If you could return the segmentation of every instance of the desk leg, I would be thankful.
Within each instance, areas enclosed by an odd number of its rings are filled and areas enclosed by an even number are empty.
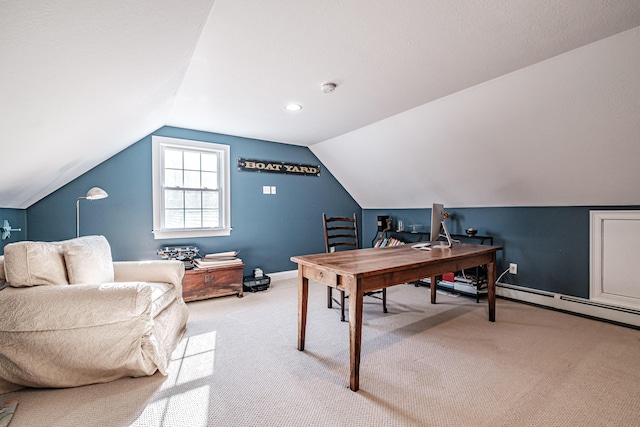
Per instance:
[[[435,276],[430,278],[430,288],[431,300],[431,304],[436,304],[436,301],[437,279]]]
[[[303,266],[300,266],[298,270],[298,351],[304,351],[306,325],[308,298],[308,278],[303,276]]]
[[[349,320],[350,342],[350,389],[353,391],[359,391],[359,370],[361,351],[362,323],[363,300],[364,296],[361,284],[357,282],[356,286],[352,286],[349,290]],[[353,289],[355,287],[355,293]]]
[[[495,320],[495,314],[496,292],[496,262],[494,262],[487,264],[488,295],[489,315],[489,321],[494,322]]]

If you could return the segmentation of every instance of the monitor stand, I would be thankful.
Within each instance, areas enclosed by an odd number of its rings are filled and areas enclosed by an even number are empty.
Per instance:
[[[445,237],[447,240],[447,242],[440,242],[439,244],[430,246],[434,249],[446,249],[451,248],[452,244],[452,239],[450,233],[449,233],[444,220],[441,223],[442,230],[444,230],[444,234],[440,234],[439,237]]]

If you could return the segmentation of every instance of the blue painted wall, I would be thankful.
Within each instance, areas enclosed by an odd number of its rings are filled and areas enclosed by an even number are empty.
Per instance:
[[[403,220],[407,229],[410,224],[421,224],[424,231],[429,231],[431,209],[362,210],[323,165],[320,178],[237,171],[237,157],[311,164],[321,164],[308,148],[216,134],[166,127],[155,131],[156,135],[228,144],[231,150],[232,221],[233,231],[230,237],[171,240],[154,240],[152,232],[151,134],[25,210],[0,209],[1,219],[9,219],[13,227],[24,229],[22,233],[12,233],[11,240],[1,242],[2,247],[12,240],[64,240],[75,236],[75,199],[94,186],[102,187],[110,194],[107,199],[90,202],[81,199],[81,235],[104,234],[111,244],[114,260],[159,259],[155,251],[164,246],[196,245],[205,253],[239,249],[246,265],[245,274],[250,274],[254,267],[260,267],[267,273],[296,269],[296,265],[288,261],[292,255],[324,252],[321,214],[338,215],[357,213],[361,226],[362,247],[369,247],[376,236],[377,215],[386,215]],[[494,236],[494,244],[504,247],[498,254],[498,274],[507,269],[510,262],[518,263],[518,275],[504,275],[503,282],[585,298],[589,297],[589,211],[609,209],[639,209],[638,205],[622,207],[515,207],[446,209],[453,215],[448,221],[450,232],[463,235],[465,229],[471,227],[478,229],[480,234]],[[262,195],[262,185],[277,186],[277,195]]]
[[[489,235],[494,237],[494,245],[502,246],[503,250],[498,252],[498,275],[505,271],[511,262],[518,264],[518,275],[505,274],[501,282],[585,298],[589,296],[590,210],[621,209],[638,209],[638,206],[616,207],[510,207],[488,208],[449,208],[444,209],[452,215],[447,221],[447,226],[451,234],[463,234],[468,227],[477,229],[479,235]],[[403,220],[407,231],[409,224],[422,224],[422,231],[430,231],[431,209],[381,210],[365,209],[363,213],[363,230],[365,234],[365,246],[369,246],[376,234],[377,215],[390,215],[394,220],[394,228],[399,218]]]
[[[321,164],[308,148],[210,133],[167,127],[156,130],[155,135],[226,144],[230,146],[231,174],[232,236],[189,239],[155,240],[152,233],[152,182],[151,135],[134,144],[27,209],[30,240],[54,241],[75,237],[75,200],[94,186],[101,187],[109,194],[108,198],[94,201],[80,200],[81,235],[101,234],[107,237],[115,260],[159,259],[156,250],[166,246],[196,245],[203,253],[238,250],[245,264],[245,274],[250,274],[254,267],[260,267],[267,273],[292,270],[298,267],[288,259],[294,255],[324,252],[324,242],[321,219],[323,211],[330,215],[357,213],[360,221],[361,208],[323,165],[320,177],[297,176],[237,171],[237,157],[308,164]],[[262,185],[277,186],[276,195],[262,195]]]
[[[21,231],[12,232],[9,238],[5,240],[0,240],[0,253],[3,253],[4,245],[18,241],[26,240],[27,232],[27,211],[22,209],[18,209],[0,208],[0,226],[3,224],[4,220],[8,220],[12,228],[17,229],[21,229]]]

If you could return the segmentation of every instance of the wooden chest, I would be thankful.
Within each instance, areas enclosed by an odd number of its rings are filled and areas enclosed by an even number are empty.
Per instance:
[[[231,295],[243,296],[243,272],[244,264],[230,266],[201,269],[195,268],[190,270],[186,270],[182,281],[183,291],[183,298],[186,302],[199,300],[222,296]]]

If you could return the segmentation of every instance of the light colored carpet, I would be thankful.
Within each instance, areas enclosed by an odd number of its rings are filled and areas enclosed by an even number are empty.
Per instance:
[[[428,304],[429,289],[405,285],[388,288],[389,314],[382,313],[380,301],[366,298],[359,393],[348,389],[349,361],[348,324],[339,321],[338,309],[326,309],[326,287],[311,283],[306,351],[297,352],[297,281],[282,279],[265,292],[189,303],[190,318],[185,338],[175,353],[168,377],[128,378],[104,384],[61,390],[24,390],[3,395],[3,400],[17,399],[21,402],[9,427],[66,426],[497,426],[640,426],[640,331],[504,300],[498,300],[495,324],[487,321],[486,301],[440,295],[435,306]]]

